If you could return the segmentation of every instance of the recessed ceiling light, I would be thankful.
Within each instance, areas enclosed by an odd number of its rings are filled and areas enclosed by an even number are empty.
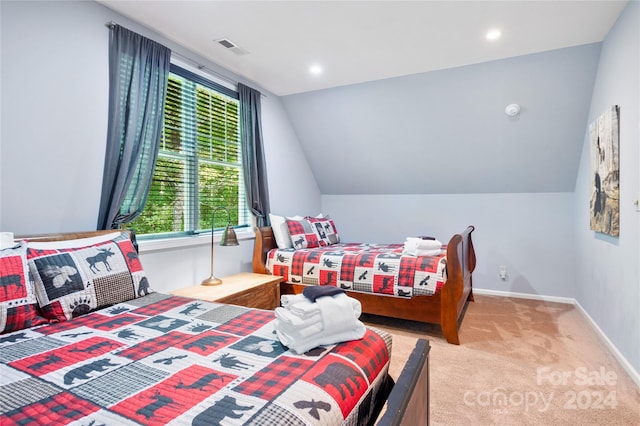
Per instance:
[[[315,64],[310,66],[309,71],[312,75],[318,75],[322,73],[323,71],[322,67],[319,65]]]
[[[498,29],[492,29],[486,33],[486,38],[489,40],[496,40],[500,38],[501,36],[501,31]]]

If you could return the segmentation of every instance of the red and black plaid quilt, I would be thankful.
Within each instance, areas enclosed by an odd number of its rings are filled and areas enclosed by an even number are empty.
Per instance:
[[[414,295],[431,295],[438,291],[446,279],[446,246],[444,246],[440,254],[435,256],[416,256],[402,255],[404,244],[375,244],[343,243],[324,247],[300,249],[274,249],[269,252],[267,258],[267,267],[272,274],[282,276],[287,282],[309,285],[327,285],[338,286],[344,289],[363,292],[410,298]]]
[[[89,425],[189,424],[196,425],[358,425],[367,423],[377,401],[384,398],[384,384],[389,364],[391,336],[381,330],[368,329],[363,339],[314,349],[302,355],[296,355],[280,344],[274,332],[275,313],[154,293],[61,323],[40,326],[0,336],[0,412],[2,425],[62,425],[66,424]]]

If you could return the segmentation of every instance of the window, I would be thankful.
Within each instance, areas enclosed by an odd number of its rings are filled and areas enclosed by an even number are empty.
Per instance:
[[[167,87],[167,95],[164,110],[164,127],[152,183],[145,207],[141,215],[127,225],[141,235],[166,236],[192,234],[210,230],[212,226],[212,212],[222,206],[228,210],[232,226],[248,226],[250,221],[245,199],[239,125],[239,104],[238,93],[172,64]],[[215,229],[226,227],[228,218],[224,211],[218,210],[215,215]]]

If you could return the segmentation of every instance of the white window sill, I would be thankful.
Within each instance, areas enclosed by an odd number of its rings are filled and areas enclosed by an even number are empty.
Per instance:
[[[148,253],[158,251],[184,248],[188,247],[210,245],[211,243],[211,237],[210,233],[207,233],[198,235],[173,238],[156,239],[142,240],[138,239],[139,253]],[[255,231],[251,228],[248,229],[236,230],[236,234],[238,241],[255,239]],[[214,241],[217,245],[221,239],[221,233],[216,233]]]

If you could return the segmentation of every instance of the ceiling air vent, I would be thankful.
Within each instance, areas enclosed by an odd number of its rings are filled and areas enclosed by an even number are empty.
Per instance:
[[[228,50],[232,51],[234,53],[239,56],[247,54],[248,52],[227,38],[222,38],[214,41],[216,42]]]

